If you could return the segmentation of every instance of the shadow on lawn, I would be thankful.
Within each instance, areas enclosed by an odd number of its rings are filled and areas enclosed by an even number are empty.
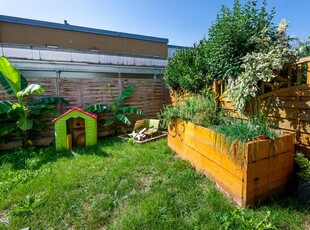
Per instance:
[[[94,155],[102,157],[107,157],[108,153],[102,149],[106,142],[111,145],[112,145],[111,141],[103,141],[97,145],[83,148],[74,148],[71,150],[64,150],[58,151],[53,147],[37,147],[19,148],[12,150],[7,151],[0,153],[0,167],[5,164],[10,164],[14,170],[20,170],[25,169],[30,170],[38,170],[42,166],[49,163],[55,162],[60,159],[67,158],[67,159],[72,158],[78,155]]]

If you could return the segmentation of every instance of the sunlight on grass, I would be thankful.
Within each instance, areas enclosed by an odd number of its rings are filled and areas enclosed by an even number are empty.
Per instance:
[[[100,142],[98,146],[70,151],[55,151],[54,147],[20,149],[3,153],[0,157],[0,228],[18,229],[30,226],[34,229],[170,229],[296,229],[302,229],[302,224],[309,216],[309,212],[290,198],[281,199],[253,209],[245,209],[239,208],[227,200],[204,175],[198,173],[186,162],[176,158],[174,153],[167,146],[166,140],[141,145],[122,142],[116,139],[105,139]]]

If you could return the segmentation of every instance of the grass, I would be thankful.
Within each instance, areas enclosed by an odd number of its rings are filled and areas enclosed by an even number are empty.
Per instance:
[[[190,164],[175,157],[174,153],[168,148],[166,140],[141,145],[122,142],[116,139],[104,139],[96,147],[56,152],[53,147],[20,149],[3,153],[0,157],[0,228],[7,229],[18,229],[28,227],[35,229],[301,229],[310,222],[309,211],[296,202],[293,198],[288,197],[276,199],[265,205],[250,209],[243,209],[238,207],[225,198],[205,176],[196,172]]]

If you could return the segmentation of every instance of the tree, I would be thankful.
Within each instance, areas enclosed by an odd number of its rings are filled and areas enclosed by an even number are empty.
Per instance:
[[[270,28],[268,31],[270,37],[275,36],[275,29],[271,21],[275,14],[274,9],[269,12],[266,11],[267,2],[264,0],[261,7],[258,7],[258,0],[249,0],[246,4],[241,5],[239,0],[235,0],[234,3],[233,10],[223,5],[216,19],[216,20],[208,31],[208,37],[206,49],[206,59],[209,73],[211,74],[213,78],[219,80],[228,77],[237,77],[243,71],[242,64],[242,59],[247,53],[251,53],[257,49],[256,44],[252,42],[252,37],[259,35],[264,28]]]
[[[164,79],[169,87],[176,89],[180,89],[184,90],[188,92],[197,93],[199,92],[207,86],[211,86],[213,81],[209,76],[208,73],[207,63],[205,59],[205,52],[206,40],[205,38],[200,41],[192,46],[194,47],[177,50],[173,57],[168,60],[168,64],[164,72]]]

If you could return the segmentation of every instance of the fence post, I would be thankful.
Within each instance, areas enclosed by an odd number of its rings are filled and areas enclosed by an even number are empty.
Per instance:
[[[308,62],[307,65],[307,84],[310,84],[310,62]]]
[[[213,91],[217,96],[220,92],[219,91],[219,85],[217,80],[214,80],[213,85]]]

